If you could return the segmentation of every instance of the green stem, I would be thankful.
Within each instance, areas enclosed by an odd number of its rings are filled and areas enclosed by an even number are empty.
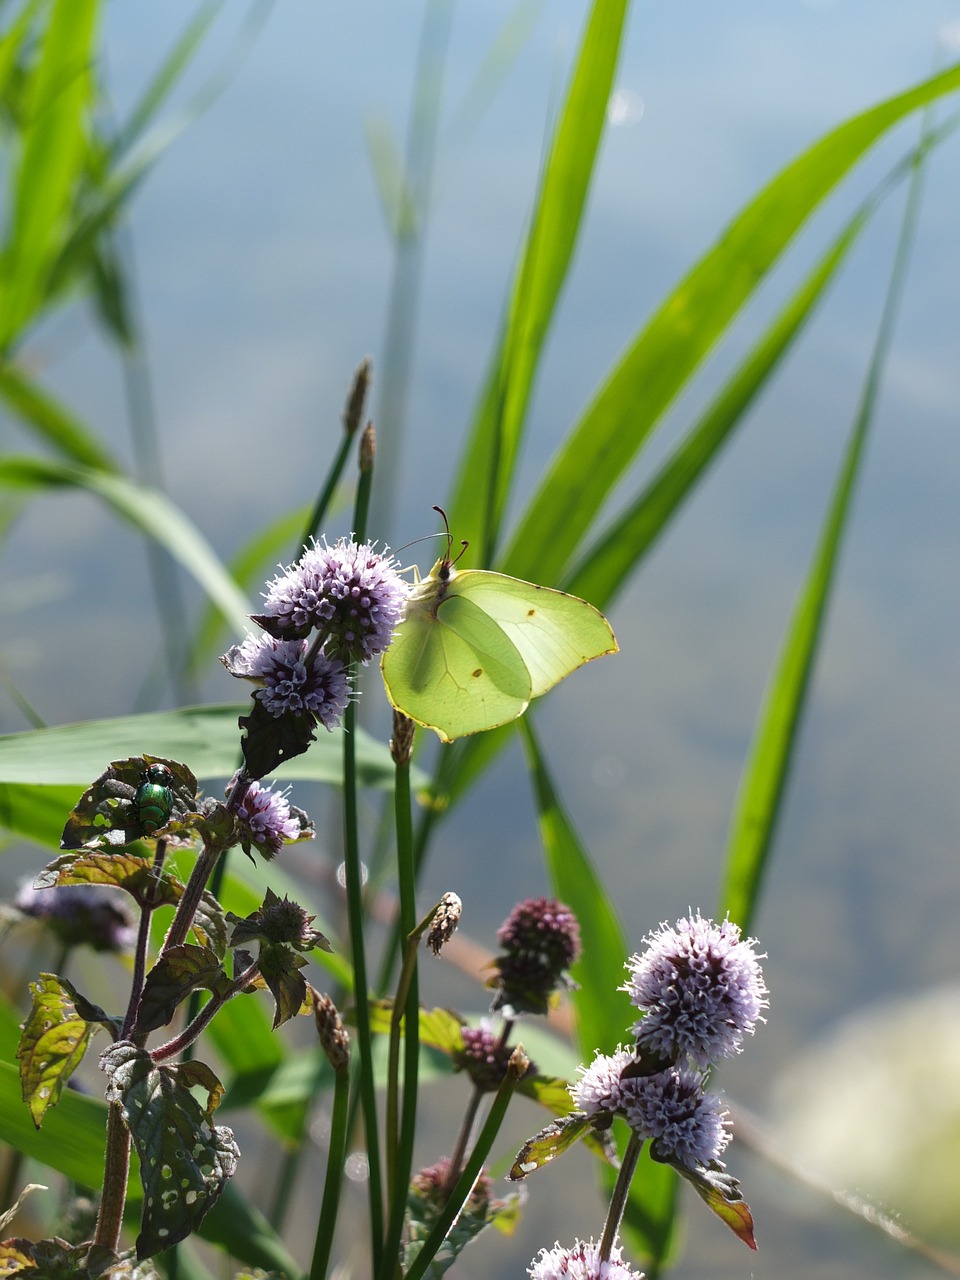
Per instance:
[[[507,1108],[517,1083],[529,1066],[529,1059],[516,1050],[505,1078],[501,1084],[474,1148],[450,1197],[437,1219],[429,1235],[406,1273],[404,1280],[421,1280],[443,1243],[450,1229],[462,1210],[480,1174],[506,1113]]]
[[[315,1244],[308,1280],[325,1280],[336,1227],[343,1168],[346,1152],[348,1130],[350,1077],[349,1067],[336,1070],[328,1157],[324,1188]]]
[[[632,1131],[616,1181],[600,1245],[599,1258],[601,1262],[609,1260],[625,1210],[631,1183],[643,1145],[643,1140]]]
[[[344,433],[339,450],[330,468],[325,482],[308,520],[304,535],[294,554],[294,559],[298,558],[311,539],[317,535],[340,481],[348,459],[354,436],[361,423],[370,375],[370,362],[366,360],[357,368],[342,418]]]

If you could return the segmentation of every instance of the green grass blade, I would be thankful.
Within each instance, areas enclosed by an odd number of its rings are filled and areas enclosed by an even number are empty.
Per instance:
[[[87,148],[87,116],[92,97],[93,39],[99,7],[95,0],[54,0],[27,95],[29,114],[17,173],[11,237],[3,253],[3,270],[0,274],[0,350],[6,350],[34,316],[44,297],[50,267],[59,249],[74,192],[84,168]]]
[[[0,101],[7,102],[11,89],[19,75],[21,54],[25,40],[39,6],[39,0],[28,0],[12,24],[0,37]]]
[[[960,66],[955,66],[850,119],[826,135],[790,164],[745,208],[645,325],[553,460],[497,567],[517,576],[552,585],[563,579],[572,554],[588,531],[606,499],[660,417],[818,205],[874,143],[904,117],[960,87]]]
[[[18,1068],[3,1060],[0,1064],[0,1139],[19,1151],[64,1174],[82,1186],[95,1188],[103,1185],[104,1141],[106,1118],[106,1103],[66,1089],[58,1104],[46,1114],[42,1129],[38,1131],[23,1100]],[[140,1198],[140,1188],[131,1186],[133,1195]]]
[[[115,154],[125,151],[136,143],[155,117],[184,73],[198,47],[223,6],[223,0],[209,0],[201,5],[155,74],[128,117],[113,144]]]
[[[867,220],[866,211],[861,211],[846,227],[691,430],[640,495],[602,537],[582,555],[579,562],[563,585],[563,589],[586,598],[602,609],[610,603],[687,498],[736,428],[807,322]]]
[[[17,415],[42,440],[66,459],[84,466],[110,472],[117,472],[118,468],[111,456],[104,450],[93,431],[79,420],[73,413],[23,372],[12,365],[0,366],[0,397],[8,409]]]
[[[747,932],[755,911],[778,816],[837,567],[852,498],[872,420],[907,269],[908,254],[916,234],[924,145],[920,144],[881,321],[856,418],[812,564],[797,602],[774,674],[767,689],[737,801],[727,845],[725,882],[720,897],[720,914],[728,913]]]
[[[627,9],[626,0],[595,0],[543,175],[540,192],[521,261],[516,274],[502,340],[464,456],[451,507],[455,537],[472,541],[476,563],[487,565],[492,559],[510,490],[540,356],[574,252],[601,137]]]
[[[618,989],[624,980],[624,964],[628,955],[626,938],[613,905],[557,795],[528,713],[519,723],[535,792],[542,844],[552,893],[573,907],[580,924],[583,953],[572,972],[580,987],[570,995],[576,1012],[579,1046],[585,1062],[590,1062],[595,1051],[612,1052],[618,1043],[627,1042],[635,1014],[626,993]],[[676,1174],[666,1166],[647,1161],[639,1165],[631,1186],[630,1199],[634,1209],[625,1223],[635,1247],[654,1262],[662,1261],[673,1247]]]
[[[223,614],[237,634],[243,634],[248,625],[249,605],[206,539],[179,508],[161,492],[138,484],[122,476],[47,460],[22,457],[0,458],[0,485],[32,489],[54,489],[68,487],[84,489],[102,499],[121,517],[161,546],[192,575]]]
[[[237,765],[239,741],[238,715],[246,713],[249,704],[196,707],[109,719],[102,719],[0,736],[0,783],[52,786],[89,786],[110,761],[146,752],[186,762],[199,778],[230,778]],[[341,778],[342,731],[320,733],[308,752],[283,763],[283,781],[310,780],[339,785]],[[393,785],[394,768],[387,747],[359,728],[356,741],[359,780],[362,786],[390,790]],[[426,782],[423,773],[415,769],[416,786]]]

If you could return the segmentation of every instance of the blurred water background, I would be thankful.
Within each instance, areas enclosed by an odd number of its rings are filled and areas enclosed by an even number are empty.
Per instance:
[[[820,1058],[812,1114],[836,1097],[881,1058],[907,1035],[916,1052],[898,1074],[902,1107],[934,1086],[953,1115],[954,1165],[960,1141],[958,1055],[903,1015],[930,989],[960,985],[957,746],[960,723],[960,431],[960,186],[956,140],[933,156],[909,284],[758,921],[772,997],[768,1023],[721,1077],[731,1099],[774,1121],[807,1093],[775,1082],[848,1016],[893,999],[870,1056]],[[130,235],[167,485],[225,559],[268,519],[314,496],[338,437],[342,397],[358,359],[381,356],[393,260],[364,133],[383,120],[403,140],[423,7],[362,1],[338,8],[288,0],[274,5],[218,101],[179,138],[135,200]],[[855,409],[883,297],[902,204],[895,196],[871,225],[812,328],[614,612],[621,654],[581,672],[540,707],[537,721],[571,813],[621,911],[633,947],[662,919],[714,905],[726,829],[760,697],[812,549]],[[688,0],[635,6],[586,227],[538,387],[524,465],[533,477],[647,314],[742,204],[783,164],[834,123],[917,80],[956,50],[957,7],[939,0]],[[513,4],[493,0],[450,8],[443,115],[403,445],[386,449],[395,500],[388,523],[371,531],[397,546],[432,531],[487,363],[533,193],[547,130],[584,17],[584,5],[562,0],[525,10],[530,32],[481,111],[464,94]],[[49,724],[130,712],[159,646],[142,546],[84,495],[34,501],[7,542],[2,585],[5,663]],[[730,1159],[758,1219],[757,1256],[691,1203],[682,1277],[892,1277],[934,1274],[920,1262],[734,1144]],[[422,899],[454,887],[465,900],[464,929],[486,944],[515,900],[545,890],[532,806],[518,757],[508,753],[449,824],[430,862]],[[826,206],[660,433],[662,456],[842,220],[916,139],[916,121],[895,132]],[[44,379],[126,457],[130,452],[121,370],[83,311],[74,307],[45,325],[29,346]],[[519,1276],[539,1245],[602,1229],[589,1160],[578,1152],[530,1181],[527,1220],[514,1240],[486,1239],[462,1257],[459,1275]],[[147,6],[118,0],[106,12],[107,77],[120,118],[195,8],[182,0]],[[924,1182],[913,1152],[883,1193],[907,1224],[960,1248],[960,1188],[943,1178],[911,1207],[906,1192]],[[183,98],[230,55],[248,9],[236,2],[221,15],[183,88]],[[873,1154],[893,1095],[880,1090],[878,1105],[851,1124],[847,1148]],[[476,987],[427,969],[423,998],[483,1006]],[[437,1101],[438,1126],[452,1124],[467,1092],[454,1080]],[[225,673],[212,670],[202,696],[220,702],[236,696]],[[0,729],[28,727],[10,701],[2,701]],[[532,1133],[541,1116],[524,1104],[516,1132]],[[430,545],[402,553],[427,568],[436,554]],[[855,1163],[843,1175],[871,1191]]]

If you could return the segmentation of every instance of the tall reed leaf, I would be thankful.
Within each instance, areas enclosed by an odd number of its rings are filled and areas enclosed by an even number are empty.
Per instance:
[[[12,365],[0,366],[0,400],[28,426],[32,429],[38,438],[53,448],[64,458],[82,465],[115,473],[119,468],[89,427],[78,419],[73,413],[23,372]]]
[[[511,294],[505,328],[464,454],[451,509],[455,534],[474,543],[475,564],[486,566],[492,561],[515,470],[530,398],[543,346],[575,248],[602,132],[627,10],[626,0],[595,0],[546,165],[536,207]]]
[[[579,921],[583,952],[572,973],[580,987],[571,994],[577,1021],[577,1036],[581,1055],[588,1062],[596,1051],[613,1052],[618,1043],[629,1038],[627,1030],[636,1017],[628,996],[621,988],[629,948],[614,906],[558,797],[533,728],[533,717],[529,714],[519,722],[535,792],[544,857],[553,895],[572,906]],[[673,1246],[676,1174],[666,1166],[646,1159],[638,1167],[631,1184],[630,1198],[633,1209],[624,1221],[635,1248],[655,1263],[665,1259]]]
[[[28,116],[16,178],[11,234],[3,253],[3,269],[0,275],[0,351],[7,349],[34,315],[45,295],[48,273],[60,247],[75,189],[86,162],[88,114],[93,92],[93,40],[99,6],[95,1],[55,0],[26,94]]]
[[[572,557],[614,487],[658,420],[820,202],[879,138],[901,119],[939,97],[960,88],[960,66],[955,66],[851,119],[822,138],[787,167],[738,216],[644,326],[555,457],[497,565],[505,572],[551,585],[561,581]]]
[[[747,931],[754,914],[779,811],[837,566],[854,490],[889,348],[906,272],[908,256],[916,233],[924,146],[918,150],[884,308],[855,423],[853,427],[816,552],[791,620],[774,676],[768,686],[741,787],[728,840],[725,879],[719,907]]]
[[[866,222],[868,213],[861,209],[832,244],[813,270],[667,461],[626,511],[595,544],[584,551],[563,588],[605,607],[617,593],[674,516],[745,416],[816,307]]]

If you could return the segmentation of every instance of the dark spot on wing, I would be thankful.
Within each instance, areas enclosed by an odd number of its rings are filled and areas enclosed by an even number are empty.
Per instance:
[[[530,618],[534,617],[537,612],[535,608],[530,608],[527,613],[527,617]]]
[[[480,678],[483,674],[482,668],[476,668],[472,673],[473,678]]]

